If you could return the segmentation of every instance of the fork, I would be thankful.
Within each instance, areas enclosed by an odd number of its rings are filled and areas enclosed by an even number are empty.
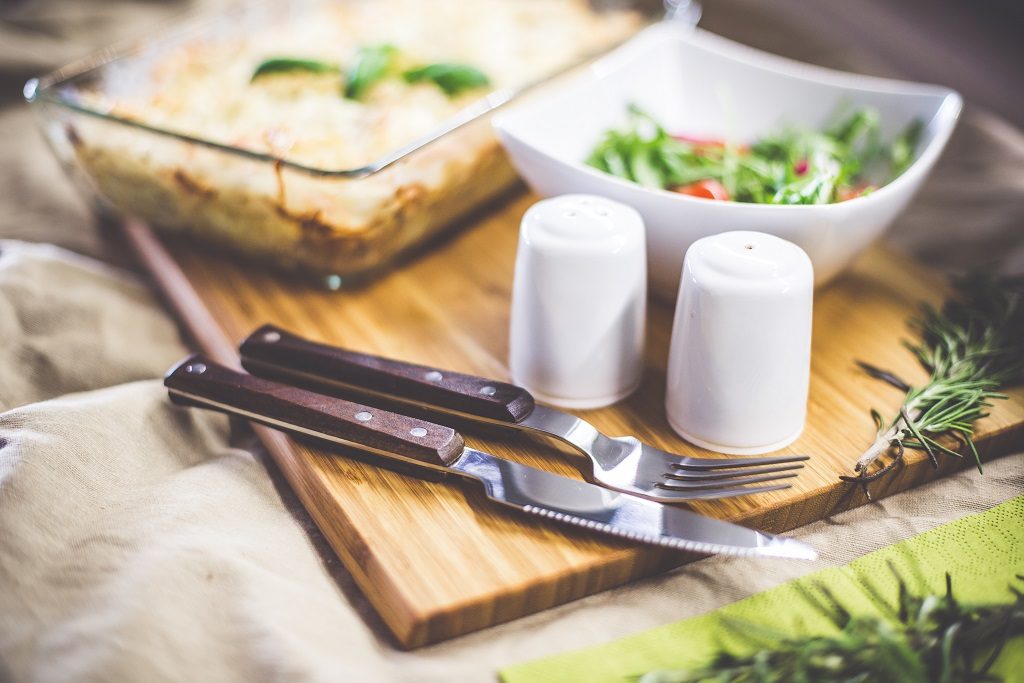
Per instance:
[[[754,458],[698,458],[671,453],[641,442],[633,436],[609,437],[582,418],[538,404],[527,390],[511,384],[356,352],[308,340],[272,325],[263,325],[240,344],[241,363],[250,373],[348,397],[379,398],[477,422],[494,424],[556,438],[589,457],[593,467],[583,473],[591,482],[664,503],[732,497],[788,488],[789,483],[768,483],[794,477],[808,456],[785,456]]]

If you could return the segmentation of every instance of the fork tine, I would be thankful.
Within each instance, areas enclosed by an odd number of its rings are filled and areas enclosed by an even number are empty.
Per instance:
[[[798,476],[792,472],[786,472],[746,478],[741,479],[693,481],[679,480],[672,475],[666,475],[666,481],[659,483],[657,487],[673,490],[712,489],[738,486],[792,478]]]
[[[772,467],[731,469],[697,470],[684,470],[678,467],[675,471],[664,475],[670,478],[682,480],[727,480],[778,472],[798,470],[805,466],[801,463],[793,463]],[[729,480],[724,483],[734,483]]]
[[[776,485],[758,487],[703,490],[684,490],[678,491],[665,488],[660,485],[656,486],[657,493],[652,492],[648,497],[663,502],[681,502],[695,500],[706,500],[728,498],[786,489],[790,488],[791,484],[778,484]]]
[[[810,457],[806,455],[797,455],[762,458],[737,458],[719,459],[681,458],[677,463],[673,463],[674,467],[689,470],[713,470],[727,468],[741,468],[764,465],[772,465],[805,461]]]

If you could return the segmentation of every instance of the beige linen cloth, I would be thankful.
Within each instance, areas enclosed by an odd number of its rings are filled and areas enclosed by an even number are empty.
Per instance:
[[[503,665],[602,641],[701,613],[814,569],[841,563],[952,519],[990,507],[1024,490],[1024,466],[1019,455],[990,462],[983,477],[971,471],[798,530],[794,535],[821,549],[823,559],[810,564],[716,558],[411,654],[399,651],[263,453],[243,429],[235,441],[226,417],[170,406],[158,378],[188,348],[142,276],[109,265],[132,262],[91,226],[87,212],[62,179],[11,90],[27,69],[38,70],[110,38],[111,26],[95,17],[149,18],[167,11],[165,6],[92,1],[70,4],[77,16],[62,16],[51,2],[23,5],[18,22],[0,25],[6,95],[0,118],[3,158],[0,224],[0,241],[0,681],[487,681]],[[1024,271],[1024,135],[990,116],[970,111],[923,195],[894,230],[893,241],[944,266],[979,264]],[[102,258],[106,263],[53,246],[26,242],[56,242]],[[59,27],[35,36],[25,25]]]

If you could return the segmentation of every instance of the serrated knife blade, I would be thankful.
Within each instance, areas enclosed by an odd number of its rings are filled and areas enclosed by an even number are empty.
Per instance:
[[[482,483],[486,494],[491,500],[529,514],[638,542],[705,554],[749,555],[814,560],[818,555],[813,548],[796,540],[764,533],[734,524],[700,515],[678,507],[672,507],[543,471],[467,447],[460,458],[449,465],[450,469]]]

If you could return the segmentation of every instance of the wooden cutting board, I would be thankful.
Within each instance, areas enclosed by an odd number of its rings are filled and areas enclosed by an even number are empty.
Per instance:
[[[415,648],[512,619],[684,563],[695,556],[602,538],[498,509],[471,487],[452,481],[426,482],[294,440],[257,425],[258,434],[320,529],[403,647]],[[201,349],[224,362],[236,364],[235,345],[255,327],[268,321],[308,337],[361,351],[505,380],[509,300],[519,220],[536,196],[522,194],[499,205],[417,259],[363,289],[330,293],[281,279],[250,264],[239,264],[220,254],[160,241],[144,224],[125,222],[125,233]],[[780,533],[867,502],[861,491],[838,481],[874,436],[870,407],[889,415],[900,405],[900,393],[856,369],[854,359],[865,359],[919,383],[925,375],[898,340],[906,334],[905,320],[920,299],[936,301],[944,289],[941,278],[878,247],[863,256],[852,270],[816,295],[809,415],[804,436],[785,451],[813,456],[791,489],[743,498],[692,504],[697,512]],[[632,434],[659,447],[685,454],[708,455],[673,435],[663,414],[665,373],[672,309],[654,301],[650,306],[646,373],[639,392],[615,407],[579,413],[609,435]],[[472,432],[466,439],[470,446],[575,478],[583,458],[545,442],[500,432]],[[979,426],[978,444],[986,458],[1005,453],[1024,444],[1024,390],[1016,389]],[[948,456],[936,472],[921,454],[910,453],[903,469],[873,487],[876,498],[907,489],[963,466]]]

